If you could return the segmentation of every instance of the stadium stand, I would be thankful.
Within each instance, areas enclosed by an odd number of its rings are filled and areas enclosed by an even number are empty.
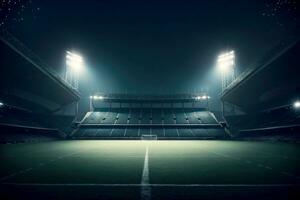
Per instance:
[[[300,80],[298,74],[296,73],[299,61],[298,54],[300,47],[299,33],[297,35],[280,42],[276,47],[254,65],[244,72],[231,84],[230,84],[222,94],[221,99],[223,103],[224,113],[223,115],[226,121],[232,136],[236,138],[251,137],[263,137],[267,136],[272,139],[281,135],[280,137],[293,136],[296,142],[299,138],[300,116],[299,109],[293,106],[294,102],[299,99],[299,94]],[[240,111],[239,113],[231,112],[226,113],[226,106],[229,107],[227,110],[234,110],[231,108],[236,108]]]
[[[139,129],[137,128],[128,128],[126,129],[125,130],[125,137],[134,137],[132,138],[137,137],[140,135],[138,135]]]
[[[75,102],[79,100],[80,96],[79,92],[66,83],[63,78],[24,44],[6,30],[1,27],[0,34],[0,49],[2,53],[1,62],[0,73],[0,99],[4,106],[0,107],[0,138],[1,143],[36,142],[51,139],[60,139],[65,138],[66,134],[71,132],[73,128]]]
[[[299,125],[300,123],[300,113],[289,106],[285,107],[283,107],[278,109],[270,110],[263,112],[248,114],[236,116],[228,116],[227,118],[227,122],[232,126],[230,127],[236,128],[240,130],[240,132],[250,132],[250,130],[261,130],[261,133],[263,129],[264,129],[268,130],[278,128],[282,128],[295,127]]]
[[[128,122],[129,114],[127,113],[129,113],[128,109],[126,110],[120,110],[117,116],[117,119],[116,124],[127,124]]]
[[[145,108],[147,109],[132,109],[128,110],[114,109],[91,112],[88,112],[82,121],[80,125],[99,124],[127,124],[127,119],[129,122],[128,124],[171,124],[169,125],[176,124],[218,124],[218,122],[212,113],[208,111],[197,111],[194,109],[184,109],[186,110],[180,109],[151,109]]]
[[[130,109],[130,111],[128,115],[129,115],[128,122],[129,120],[129,124],[139,124],[140,122],[140,114],[141,116],[140,112],[141,113],[140,109]]]
[[[0,108],[0,143],[16,143],[31,142],[46,141],[56,139],[61,139],[65,138],[66,134],[64,133],[69,127],[72,121],[72,119],[60,116],[53,116],[47,115],[35,114],[27,110],[22,109],[17,107],[5,105],[7,106]]]
[[[218,122],[213,113],[203,108],[176,108],[172,107],[168,108],[142,108],[97,108],[95,111],[87,113],[78,126],[77,130],[73,132],[72,137],[78,139],[93,139],[97,138],[102,139],[109,139],[116,138],[120,139],[124,138],[138,139],[145,135],[151,135],[155,136],[159,139],[181,139],[188,138],[186,139],[199,138],[221,138],[225,136],[225,132]]]
[[[1,133],[0,136],[0,143],[21,143],[34,142],[38,142],[54,140],[63,139],[65,135],[63,133],[56,129],[45,128],[39,127],[33,127],[16,125],[8,124],[0,124]]]

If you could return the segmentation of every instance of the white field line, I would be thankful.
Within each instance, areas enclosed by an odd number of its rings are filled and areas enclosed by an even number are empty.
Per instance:
[[[300,184],[147,184],[147,186],[152,187],[300,187]],[[142,184],[115,184],[95,183],[22,183],[2,182],[4,183],[0,183],[0,185],[24,186],[46,186],[44,187],[51,186],[58,186],[56,187],[65,186],[70,186],[68,187],[77,186],[83,186],[90,187],[88,186],[105,187],[140,187],[144,185]]]
[[[141,183],[141,200],[150,200],[151,198],[151,188],[149,180],[149,168],[148,161],[149,163],[148,154],[149,148],[147,145],[145,156],[144,162],[144,166],[142,174]]]

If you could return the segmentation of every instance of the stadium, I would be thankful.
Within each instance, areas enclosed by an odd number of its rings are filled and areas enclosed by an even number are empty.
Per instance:
[[[153,199],[300,199],[300,87],[299,70],[300,36],[296,1],[265,1],[251,4],[246,10],[243,2],[225,2],[179,3],[103,2],[91,1],[87,3],[61,3],[30,1],[2,1],[1,5],[0,42],[0,195],[1,199]],[[224,5],[229,6],[230,15],[222,9]],[[221,11],[213,16],[211,11]],[[256,10],[264,12],[258,16]],[[244,10],[243,15],[236,10]]]

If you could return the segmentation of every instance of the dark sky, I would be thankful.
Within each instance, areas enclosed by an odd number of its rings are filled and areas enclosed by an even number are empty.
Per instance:
[[[3,26],[9,30],[44,60],[60,73],[63,73],[65,50],[74,50],[81,53],[85,59],[86,68],[81,77],[81,89],[83,93],[89,93],[97,90],[105,92],[132,92],[146,93],[187,92],[197,90],[203,87],[212,90],[219,84],[218,76],[210,76],[214,69],[217,55],[224,50],[231,49],[235,50],[237,57],[237,68],[240,72],[256,61],[298,25],[297,6],[294,0],[281,0],[272,1],[268,0],[250,1],[219,1],[215,0],[183,1],[107,1],[76,1],[36,1],[23,1],[25,6],[21,13],[18,7],[11,7],[16,10],[10,13],[7,20],[2,18]],[[17,4],[21,1],[11,1]],[[1,17],[4,16],[3,8]]]

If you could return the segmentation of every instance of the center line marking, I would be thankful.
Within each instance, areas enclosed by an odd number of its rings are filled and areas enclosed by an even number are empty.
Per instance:
[[[142,175],[141,184],[141,200],[150,200],[151,198],[151,187],[149,183],[149,173],[148,156],[149,148],[147,145],[145,156],[144,162],[144,166]]]

